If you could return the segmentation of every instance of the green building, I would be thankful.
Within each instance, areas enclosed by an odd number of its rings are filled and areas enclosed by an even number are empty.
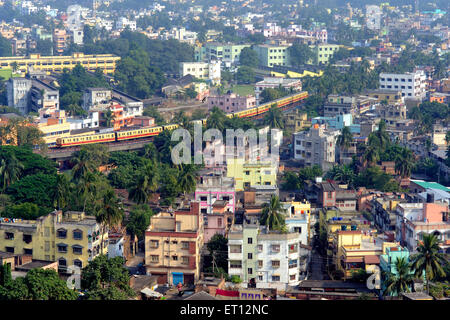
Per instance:
[[[309,47],[313,50],[315,56],[315,60],[314,63],[319,65],[322,64],[327,64],[335,52],[339,50],[340,46],[341,45],[329,44],[321,44],[317,45],[313,45]]]
[[[269,45],[263,44],[265,45],[259,45],[253,48],[257,53],[260,65],[262,66],[271,67],[278,65],[279,66],[289,66],[289,61],[288,46],[279,46]]]
[[[238,62],[241,51],[245,48],[250,46],[250,44],[240,44],[242,45],[234,44],[228,44],[216,43],[206,43],[204,46],[195,48],[195,60],[208,62],[212,60],[218,60],[222,61],[226,64],[234,64]]]

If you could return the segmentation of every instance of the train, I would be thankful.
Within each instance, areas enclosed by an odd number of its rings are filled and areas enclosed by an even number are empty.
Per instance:
[[[168,125],[119,131],[108,133],[100,133],[85,135],[78,135],[62,138],[58,138],[56,141],[56,147],[60,148],[78,146],[86,144],[101,143],[117,142],[137,139],[155,136],[166,130],[174,130],[180,126],[177,124],[168,124]],[[284,110],[290,107],[294,107],[298,103],[308,97],[308,92],[302,91],[255,107],[237,112],[229,113],[225,116],[229,118],[237,117],[242,118],[260,118],[275,104],[279,108]],[[200,123],[205,126],[207,119],[200,120],[194,120],[193,123]]]

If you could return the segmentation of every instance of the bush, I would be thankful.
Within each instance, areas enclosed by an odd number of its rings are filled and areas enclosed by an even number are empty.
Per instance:
[[[235,284],[237,284],[242,283],[242,279],[238,276],[237,275],[233,275],[231,278],[231,282]]]
[[[430,295],[437,299],[440,299],[444,297],[444,289],[442,284],[437,284],[435,285],[431,285],[430,288]]]

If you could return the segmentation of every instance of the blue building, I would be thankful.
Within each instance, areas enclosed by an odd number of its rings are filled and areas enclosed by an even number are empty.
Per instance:
[[[354,124],[352,114],[341,114],[333,117],[327,116],[329,117],[316,117],[311,120],[312,125],[316,124],[316,123],[320,125],[322,124],[326,124],[327,128],[331,130],[340,130],[345,126],[349,127],[352,134],[360,134],[360,124]]]

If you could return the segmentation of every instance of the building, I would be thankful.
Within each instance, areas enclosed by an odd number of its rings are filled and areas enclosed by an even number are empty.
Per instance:
[[[37,123],[37,127],[43,134],[43,138],[46,144],[50,146],[56,145],[56,141],[58,138],[62,138],[70,136],[71,124],[67,120],[65,113],[65,110],[53,110],[39,109],[39,123]]]
[[[37,260],[54,261],[58,261],[58,270],[62,272],[66,272],[68,267],[73,265],[82,268],[90,261],[100,254],[107,254],[108,246],[108,236],[107,232],[102,235],[101,227],[96,221],[95,217],[87,216],[82,212],[67,212],[63,214],[62,211],[55,211],[47,215],[34,220],[28,220],[4,218],[0,218],[0,251],[16,254],[20,254],[31,255],[33,259]]]
[[[310,166],[317,165],[326,171],[328,167],[332,166],[336,160],[335,156],[336,138],[340,132],[338,131],[330,131],[326,129],[324,125],[320,126],[316,124],[307,131],[297,132],[293,134],[293,147],[294,159],[302,161],[305,166]]]
[[[290,132],[297,132],[310,127],[311,123],[308,119],[307,113],[303,112],[298,109],[295,109],[290,112],[286,113],[285,124],[285,129],[290,130],[292,131]]]
[[[104,54],[86,55],[82,53],[75,53],[70,56],[42,56],[39,54],[32,54],[26,57],[0,57],[0,70],[5,69],[11,69],[16,64],[21,72],[28,73],[29,69],[46,71],[48,73],[54,72],[61,73],[65,67],[71,71],[78,63],[89,71],[93,72],[98,68],[102,69],[105,74],[113,74],[115,70],[117,61],[121,58],[112,54]]]
[[[243,96],[236,95],[235,93],[229,93],[229,94],[217,96],[209,96],[207,100],[208,108],[209,110],[216,106],[222,110],[226,113],[236,112],[245,110],[256,106],[256,101],[255,96],[251,95]]]
[[[377,99],[365,96],[348,96],[333,94],[329,95],[325,104],[323,108],[323,113],[325,117],[332,117],[341,114],[352,114],[354,117],[369,110],[371,106],[377,103]]]
[[[288,286],[296,286],[299,282],[299,270],[300,246],[301,242],[299,233],[283,233],[268,231],[265,227],[261,227],[257,224],[246,224],[233,226],[228,237],[228,255],[229,259],[228,270],[230,276],[238,276],[243,282],[241,285],[245,288],[275,288],[281,291],[285,291]]]
[[[282,46],[268,45],[264,44],[262,45],[258,45],[253,48],[256,52],[258,56],[259,62],[260,65],[265,67],[282,66],[289,66],[289,59],[288,46]]]
[[[138,99],[120,91],[114,89],[100,88],[87,88],[83,94],[83,101],[82,106],[84,110],[88,111],[92,109],[104,109],[109,107],[113,104],[120,105],[123,107],[123,115],[126,117],[130,117],[141,116],[143,113],[143,109],[144,109],[142,100]]]
[[[150,226],[145,233],[145,266],[147,273],[158,276],[158,283],[161,284],[169,283],[175,285],[179,283],[188,284],[192,284],[199,280],[201,263],[201,249],[204,243],[203,238],[203,216],[200,211],[200,202],[191,202],[190,210],[179,210],[172,213],[162,212],[152,217]]]
[[[273,77],[264,77],[263,80],[255,83],[255,97],[259,105],[261,100],[260,95],[264,89],[272,88],[273,89],[281,87],[287,90],[295,92],[302,90],[302,83],[300,79],[291,78]]]
[[[219,61],[212,61],[208,63],[204,62],[181,62],[179,72],[180,77],[183,77],[187,75],[191,75],[196,78],[203,80],[208,80],[214,85],[220,85],[221,77],[221,69]]]
[[[341,130],[345,127],[349,127],[352,134],[360,134],[360,124],[353,124],[353,118],[352,114],[340,114],[333,117],[316,117],[311,119],[311,123],[314,127],[315,124],[323,125],[325,124],[327,129],[332,131],[337,130]]]
[[[304,200],[305,201],[297,201],[283,202],[282,204],[285,211],[285,222],[289,233],[295,232],[300,234],[300,243],[303,245],[308,245],[310,240],[310,224],[311,206],[308,201]]]
[[[405,99],[410,99],[422,101],[426,96],[426,77],[424,71],[420,70],[413,73],[396,74],[392,73],[380,73],[379,78],[380,89],[393,89],[401,91],[402,95]]]
[[[407,264],[410,262],[409,255],[409,249],[399,246],[392,246],[394,247],[389,247],[385,249],[385,253],[380,256],[380,269],[382,273],[381,278],[381,290],[384,292],[386,288],[386,279],[384,275],[386,273],[390,273],[397,277],[398,271],[396,265],[398,259],[405,259]],[[411,274],[415,271],[411,270]]]
[[[240,52],[245,48],[250,47],[250,44],[231,44],[233,43],[226,44],[214,42],[212,43],[207,43],[201,47],[195,47],[195,60],[198,61],[210,62],[211,61],[220,61],[224,63],[228,67],[239,62]]]
[[[379,6],[373,5],[366,5],[366,25],[368,29],[373,30],[380,30],[381,24],[381,20],[382,12]]]
[[[31,96],[31,103],[29,111],[35,112],[39,112],[40,109],[52,108],[58,110],[60,105],[59,102],[59,90],[56,88],[38,79],[32,79]]]
[[[257,186],[276,186],[278,165],[271,162],[263,162],[257,161],[254,163],[245,162],[243,158],[229,158],[227,161],[227,177],[234,178],[235,182],[235,191],[242,191],[246,188]]]
[[[367,96],[378,99],[378,102],[386,101],[390,105],[394,105],[399,104],[404,102],[403,99],[402,95],[400,90],[374,89],[376,90],[370,90],[366,92]]]
[[[373,220],[375,224],[379,230],[384,231],[395,231],[396,221],[396,217],[395,210],[397,205],[405,200],[398,197],[392,196],[384,196],[382,197],[377,197],[371,200],[371,212],[373,216]]]
[[[429,202],[425,203],[406,203],[398,204],[396,210],[396,240],[400,242],[400,244],[408,248],[409,252],[414,252],[417,250],[418,242],[422,240],[424,234],[433,234],[438,238],[439,244],[443,251],[450,254],[450,222],[448,218],[449,207],[447,203]]]
[[[62,54],[67,47],[68,45],[68,39],[69,35],[67,33],[65,29],[55,29],[53,32],[53,41],[55,49],[57,54]]]
[[[315,63],[319,65],[323,64],[327,64],[334,53],[338,51],[340,47],[339,45],[327,44],[317,44],[319,45],[310,46],[312,50],[313,50]]]
[[[336,208],[340,211],[348,211],[352,212],[356,211],[357,199],[357,195],[355,190],[349,190],[341,188],[337,183],[333,182],[317,182],[311,186],[310,192],[315,193],[315,197],[313,197],[317,199],[317,206],[324,208]]]
[[[30,79],[24,78],[15,77],[11,77],[6,84],[7,98],[9,107],[14,107],[18,109],[20,113],[24,115],[29,112],[29,108],[31,97],[30,91],[31,91],[32,82]]]
[[[134,20],[130,20],[125,17],[120,17],[116,22],[116,29],[119,30],[130,29],[130,31],[136,31],[136,21]]]

